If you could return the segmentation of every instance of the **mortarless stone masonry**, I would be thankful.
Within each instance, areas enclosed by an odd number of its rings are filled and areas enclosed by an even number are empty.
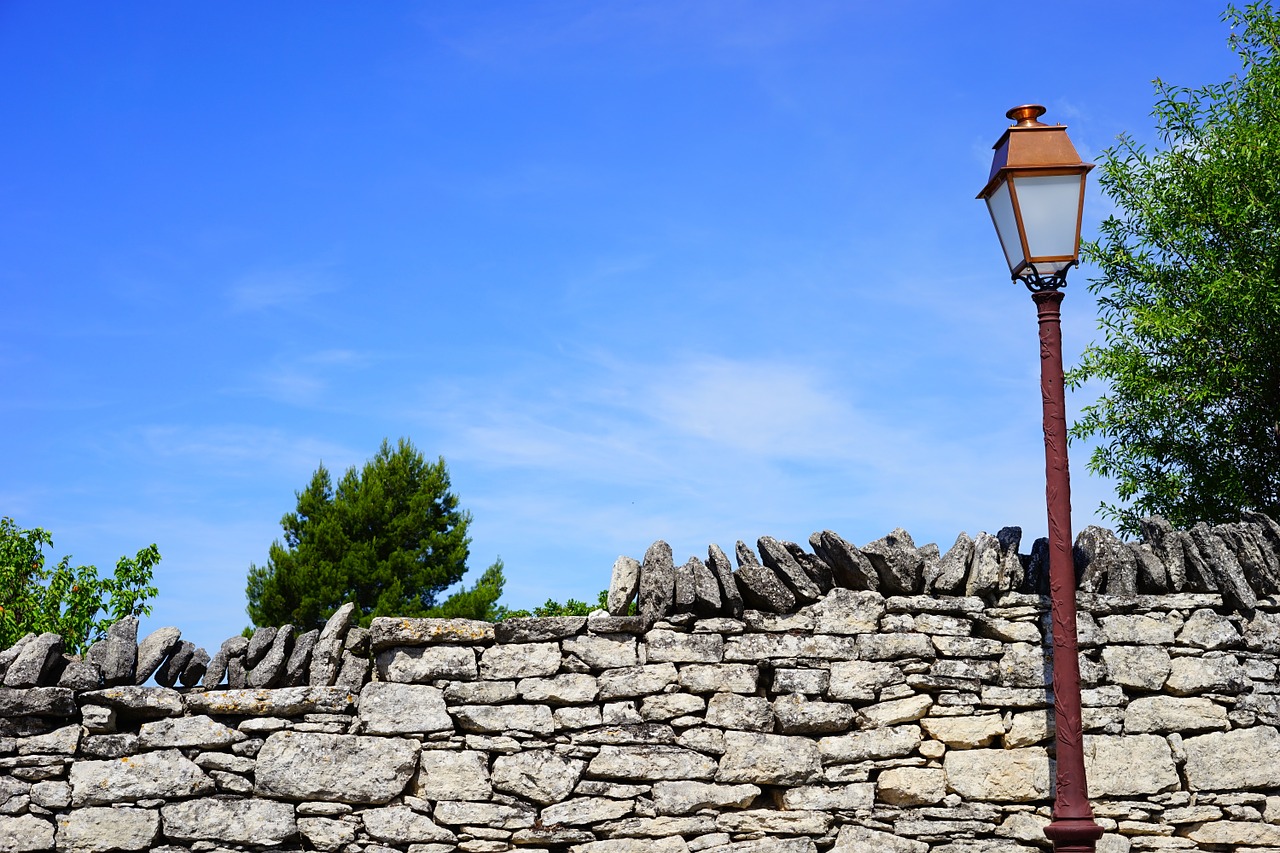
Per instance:
[[[0,656],[0,851],[341,851],[345,853],[818,853],[1010,853],[1043,849],[1052,800],[1052,720],[1047,601],[1034,591],[1043,578],[1034,558],[1019,554],[1016,527],[962,538],[945,557],[899,530],[859,550],[828,530],[811,538],[817,554],[771,539],[735,573],[720,549],[676,567],[663,544],[615,569],[609,615],[501,622],[383,618],[360,630],[347,606],[320,632],[273,631],[227,643],[211,658],[165,628],[139,643],[129,619],[82,661],[64,657],[57,637],[28,637]],[[1101,853],[1156,850],[1280,851],[1280,531],[1252,513],[1244,523],[1183,534],[1152,519],[1146,543],[1127,546],[1095,527],[1078,542],[1081,664],[1089,789],[1104,835]],[[139,686],[155,671],[176,687]],[[638,593],[643,616],[623,616]]]

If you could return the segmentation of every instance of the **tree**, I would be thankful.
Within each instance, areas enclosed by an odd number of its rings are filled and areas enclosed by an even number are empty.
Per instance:
[[[571,598],[562,604],[549,598],[543,605],[535,607],[532,612],[524,609],[512,610],[500,606],[494,615],[494,621],[500,621],[504,619],[527,617],[586,616],[595,610],[607,610],[608,589],[601,591],[598,596],[597,603],[593,605]],[[633,602],[631,609],[636,610]]]
[[[1072,427],[1072,437],[1101,439],[1088,462],[1091,472],[1115,478],[1121,504],[1101,507],[1125,532],[1135,532],[1140,516],[1160,513],[1178,526],[1231,520],[1244,508],[1280,513],[1280,230],[1280,21],[1268,4],[1258,2],[1242,10],[1230,7],[1223,17],[1236,31],[1228,40],[1242,61],[1243,73],[1221,84],[1187,90],[1156,81],[1157,101],[1153,115],[1165,147],[1152,153],[1126,135],[1104,153],[1099,183],[1119,209],[1102,224],[1099,240],[1083,245],[1084,256],[1100,271],[1089,287],[1098,296],[1105,342],[1091,344],[1067,378],[1073,387],[1101,379],[1105,390]]]
[[[443,457],[430,464],[408,440],[401,438],[393,449],[385,439],[376,455],[359,470],[350,467],[335,487],[322,463],[305,490],[297,493],[297,508],[280,519],[285,538],[271,545],[266,566],[250,565],[247,585],[248,613],[256,626],[292,624],[302,631],[321,626],[336,609],[348,601],[356,602],[363,626],[378,615],[418,617],[446,615],[484,618],[491,613],[504,583],[502,561],[494,562],[474,586],[438,603],[440,593],[461,580],[468,566],[470,513],[459,509]]]
[[[60,634],[69,653],[83,653],[90,645],[103,637],[111,624],[127,616],[147,615],[152,611],[149,602],[159,591],[152,584],[153,569],[161,557],[155,544],[139,550],[134,558],[120,557],[112,577],[100,579],[94,565],[71,567],[70,556],[65,556],[52,568],[47,568],[44,548],[54,546],[51,534],[42,528],[22,529],[9,517],[0,518],[0,636],[0,649],[10,647],[26,633],[54,632]]]

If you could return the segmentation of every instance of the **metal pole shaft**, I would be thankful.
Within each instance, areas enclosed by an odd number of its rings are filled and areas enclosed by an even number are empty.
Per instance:
[[[1046,290],[1032,294],[1038,309],[1046,471],[1046,493],[1050,560],[1049,570],[1053,645],[1053,686],[1056,741],[1056,771],[1053,822],[1044,830],[1058,853],[1095,853],[1097,840],[1104,831],[1095,821],[1088,801],[1082,738],[1080,675],[1078,657],[1076,606],[1076,582],[1072,546],[1070,495],[1060,317],[1060,304],[1064,296],[1059,290]]]

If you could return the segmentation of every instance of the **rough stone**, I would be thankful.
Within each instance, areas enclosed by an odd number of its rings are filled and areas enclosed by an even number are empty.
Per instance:
[[[753,833],[770,833],[798,835],[821,836],[825,834],[833,822],[833,816],[817,811],[792,811],[772,809],[759,809],[736,812],[721,813],[716,820],[716,827],[721,830],[737,834]]]
[[[856,718],[860,728],[865,730],[886,727],[917,720],[926,715],[933,704],[932,698],[926,695],[918,695],[883,702],[861,708],[856,711]]]
[[[891,663],[855,660],[838,662],[831,664],[828,694],[833,699],[869,702],[875,700],[883,688],[902,682],[903,678],[901,671]]]
[[[735,693],[718,693],[713,695],[707,703],[706,720],[708,724],[719,728],[761,732],[772,732],[774,725],[774,715],[768,700],[761,697],[740,695]]]
[[[1280,826],[1256,822],[1236,821],[1216,821],[1193,826],[1187,834],[1188,839],[1198,844],[1215,845],[1222,845],[1229,849],[1240,850],[1245,847],[1265,848],[1270,849],[1280,847]]]
[[[285,625],[278,628],[271,643],[266,652],[261,658],[247,673],[248,686],[252,688],[263,688],[273,686],[280,682],[284,674],[287,657],[295,628],[291,625]]]
[[[923,592],[944,595],[957,595],[964,591],[968,568],[973,556],[975,543],[965,532],[961,532],[950,549],[944,554],[938,562],[925,568],[923,578]]]
[[[631,603],[635,600],[639,590],[641,564],[633,558],[624,555],[618,557],[613,565],[607,601],[609,614],[617,616],[626,616]]]
[[[716,774],[717,766],[715,761],[695,751],[678,747],[657,745],[635,746],[619,746],[603,745],[588,766],[588,774],[595,778],[618,779],[631,779],[647,781],[680,780],[709,780]],[[732,779],[719,781],[749,781]]]
[[[73,810],[58,819],[56,846],[59,850],[80,853],[105,853],[109,851],[148,851],[160,830],[160,815],[156,810],[132,808],[89,807]]]
[[[496,790],[522,797],[544,806],[564,800],[571,794],[581,778],[586,765],[585,761],[563,757],[549,750],[535,750],[506,756],[500,756],[494,761],[492,773],[492,785]]]
[[[419,771],[413,788],[415,796],[433,801],[446,800],[470,800],[483,801],[491,798],[492,789],[486,757],[482,752],[466,750],[423,750],[420,756]]]
[[[1223,540],[1214,533],[1205,522],[1200,522],[1187,531],[1204,561],[1212,572],[1226,604],[1233,609],[1246,614],[1252,614],[1257,604],[1257,594],[1248,583],[1244,571],[1235,555]]]
[[[74,762],[69,770],[73,806],[101,805],[155,798],[188,797],[211,793],[214,787],[212,780],[192,762],[175,749],[143,753],[115,760]]]
[[[763,562],[786,586],[794,595],[798,602],[805,604],[818,600],[823,592],[814,582],[804,568],[792,555],[785,544],[769,536],[763,536],[758,540],[757,545]]]
[[[1280,752],[1280,732],[1268,725],[1251,728],[1201,735],[1183,739],[1183,745],[1187,755],[1184,770],[1188,785],[1192,791],[1236,791],[1273,789],[1280,785],[1280,763],[1274,759]]]
[[[356,606],[354,602],[347,602],[337,609],[326,621],[312,649],[310,665],[309,682],[310,686],[329,686],[334,684],[341,661],[341,655],[346,634],[356,621]]]
[[[188,694],[185,698],[188,711],[213,715],[269,717],[288,717],[316,713],[344,714],[355,706],[356,695],[339,687],[317,687],[313,686],[259,690],[241,689]],[[110,690],[101,693],[111,694]]]
[[[847,824],[841,828],[831,853],[929,853],[929,845],[924,842],[899,837],[892,833],[884,832],[853,824]]]
[[[1247,649],[1268,654],[1280,654],[1280,613],[1257,612],[1246,624],[1243,638]]]
[[[598,670],[630,667],[638,664],[637,641],[635,637],[621,634],[588,634],[565,639],[561,645],[563,652],[581,659],[589,668]]]
[[[195,644],[189,641],[180,641],[176,649],[170,654],[156,671],[155,676],[156,683],[164,687],[173,687],[178,681],[187,667],[194,657],[197,650]]]
[[[299,817],[296,822],[300,835],[311,845],[318,850],[333,853],[356,839],[356,827],[345,821],[322,817]]]
[[[1186,569],[1182,544],[1170,522],[1162,517],[1155,516],[1140,519],[1139,524],[1143,539],[1168,573],[1168,589],[1173,592],[1182,592],[1186,584]]]
[[[86,654],[86,660],[97,665],[102,670],[104,686],[110,687],[125,684],[132,684],[136,669],[138,648],[137,643],[138,619],[134,616],[126,616],[109,626],[105,637],[93,645]]]
[[[782,807],[786,809],[805,810],[838,811],[868,810],[874,807],[875,785],[871,783],[856,783],[843,785],[819,785],[793,786],[782,792]]]
[[[480,677],[488,680],[513,679],[556,675],[560,665],[560,648],[557,642],[542,643],[512,644],[492,646],[484,650],[480,661],[479,670]]]
[[[782,734],[823,734],[847,731],[852,725],[854,718],[854,708],[849,704],[811,701],[799,695],[780,696],[772,702],[773,713]]]
[[[41,853],[52,850],[55,842],[54,825],[49,821],[30,814],[19,816],[0,816],[0,853]]]
[[[596,824],[624,817],[632,813],[634,805],[626,800],[601,797],[580,797],[547,806],[542,810],[540,819],[543,824],[552,826],[565,825],[585,825]]]
[[[880,579],[875,567],[863,552],[832,531],[826,530],[811,536],[809,541],[815,552],[832,570],[835,583],[838,587],[854,590],[865,590],[878,591],[880,587]]]
[[[641,566],[639,585],[639,613],[645,626],[651,626],[658,620],[670,613],[674,604],[675,586],[675,572],[671,549],[665,541],[657,540],[647,549]]]
[[[1173,660],[1170,674],[1164,689],[1175,696],[1188,696],[1205,693],[1234,694],[1244,693],[1252,689],[1253,685],[1246,668],[1240,665],[1234,656],[1204,658],[1190,657],[1178,657]]]
[[[638,696],[661,692],[663,688],[677,681],[677,670],[671,662],[607,670],[598,676],[599,700],[608,700]]]
[[[1001,550],[999,541],[996,537],[984,531],[979,533],[974,542],[974,550],[969,562],[969,569],[964,588],[964,595],[987,597],[995,595],[1001,587]]]
[[[675,570],[675,592],[673,612],[680,613],[692,613],[704,616],[714,616],[719,614],[723,603],[718,581],[713,573],[697,556],[690,558],[684,565]]]
[[[1003,722],[999,714],[985,714],[976,716],[954,717],[928,717],[921,720],[921,726],[930,737],[956,749],[970,749],[989,746],[1006,733]]]
[[[586,673],[565,673],[549,678],[532,678],[522,679],[517,685],[517,692],[524,701],[555,705],[578,704],[592,702],[598,694],[599,690],[596,678]]]
[[[680,668],[678,678],[680,686],[687,691],[698,694],[717,692],[752,693],[756,691],[759,680],[759,669],[756,665],[743,663],[730,663],[726,664],[693,664]]]
[[[448,829],[439,826],[428,817],[404,806],[393,806],[383,808],[369,809],[360,813],[361,820],[370,836],[378,840],[390,843],[401,844],[439,842],[452,843],[457,840],[455,834]]]
[[[1151,735],[1118,736],[1100,735],[1084,735],[1085,766],[1091,797],[1126,797],[1155,794],[1176,789],[1180,785],[1168,742],[1162,737]]]
[[[437,802],[432,814],[437,822],[452,826],[483,826],[500,830],[518,830],[534,826],[537,815],[536,810],[524,804],[488,803],[449,800]]]
[[[559,640],[578,635],[586,628],[587,616],[560,616],[558,617],[528,617],[507,619],[494,624],[495,641],[499,643],[538,643]]]
[[[75,724],[61,727],[45,734],[16,739],[17,753],[20,755],[46,754],[59,755],[72,755],[76,752],[81,736],[81,727]]]
[[[163,719],[158,721],[143,723],[139,731],[138,746],[145,749],[182,748],[217,749],[245,740],[245,735],[204,715]]]
[[[502,706],[470,705],[454,707],[450,709],[461,729],[469,732],[503,734],[513,731],[547,735],[554,733],[555,725],[550,707],[546,705],[508,705]]]
[[[874,633],[879,630],[879,623],[885,612],[885,599],[877,592],[836,588],[827,593],[821,600],[805,608],[802,612],[813,618],[815,634],[852,635]]]
[[[1137,564],[1134,555],[1110,530],[1094,525],[1089,525],[1078,534],[1073,549],[1074,561],[1080,589],[1089,592],[1101,592],[1105,589],[1108,594],[1129,596],[1136,595]]]
[[[995,750],[991,749],[951,750],[944,756],[944,766],[948,788],[967,800],[998,802],[1026,802],[1046,799],[1052,789],[1048,754],[1040,746],[1019,749]]]
[[[1102,651],[1102,658],[1112,682],[1127,687],[1150,691],[1158,691],[1163,687],[1171,672],[1172,662],[1169,653],[1161,646],[1127,646],[1117,645],[1105,647]]]
[[[947,794],[946,773],[940,769],[899,767],[886,769],[877,777],[876,790],[879,799],[896,806],[917,806],[930,805],[942,801]]]
[[[370,624],[370,647],[373,652],[396,646],[414,646],[444,644],[487,645],[495,640],[494,623],[475,620],[458,619],[388,617],[375,617]]]
[[[376,665],[379,675],[383,680],[403,683],[424,684],[439,679],[463,680],[467,681],[475,679],[478,674],[476,658],[473,650],[460,646],[426,646],[422,647],[395,647],[382,650],[376,655]]]
[[[719,662],[723,657],[724,643],[720,634],[687,634],[668,630],[654,629],[645,635],[649,663],[671,662],[682,663],[696,662],[707,663]]]
[[[706,808],[746,808],[761,794],[761,789],[754,785],[725,785],[688,781],[669,781],[656,783],[653,788],[653,797],[656,810],[660,815],[679,815],[690,814]]]
[[[774,785],[804,784],[820,779],[822,760],[818,746],[811,739],[751,732],[727,731],[724,736],[725,750],[715,777],[716,782]]]
[[[453,722],[447,711],[443,694],[439,689],[426,685],[385,682],[372,682],[365,685],[358,701],[358,714],[364,733],[381,735],[420,734],[453,730]]]
[[[1190,615],[1177,636],[1178,643],[1208,650],[1226,649],[1238,646],[1242,639],[1240,632],[1228,617],[1222,616],[1207,608],[1200,608]]]
[[[4,686],[11,688],[26,688],[53,684],[60,674],[59,667],[62,662],[61,656],[64,648],[62,639],[57,633],[47,632],[34,637],[24,644],[16,657],[9,665],[4,675]]]
[[[1000,580],[998,588],[1001,593],[1017,592],[1023,589],[1026,578],[1026,573],[1019,554],[1022,532],[1021,528],[1016,526],[1007,526],[999,530],[996,535],[1000,548]]]
[[[879,590],[887,594],[912,595],[922,590],[924,562],[909,533],[900,527],[885,536],[863,546],[861,550],[874,568],[879,579]]]
[[[1165,565],[1156,555],[1152,547],[1148,544],[1136,542],[1125,542],[1125,546],[1131,551],[1137,571],[1137,591],[1141,593],[1156,594],[1164,594],[1170,591],[1169,575]]]
[[[1151,696],[1133,699],[1124,711],[1124,725],[1126,733],[1167,732],[1194,732],[1217,729],[1224,730],[1230,727],[1225,708],[1206,698],[1176,698],[1164,696]]]
[[[1220,591],[1216,573],[1202,555],[1190,531],[1182,530],[1174,532],[1182,546],[1187,578],[1185,590],[1194,593],[1216,593]]]
[[[201,680],[202,686],[207,690],[216,688],[228,674],[230,661],[238,655],[242,655],[247,648],[248,639],[242,636],[230,637],[223,642],[219,650],[211,659]],[[133,681],[130,674],[130,683]]]
[[[351,736],[320,733],[281,731],[269,736],[257,755],[255,775],[257,792],[264,795],[296,800],[330,800],[346,803],[381,804],[402,793],[417,765],[418,747],[414,741],[396,738]]]
[[[279,683],[285,686],[300,686],[308,679],[313,652],[320,635],[320,629],[313,629],[299,635],[294,642],[283,670]]]
[[[135,685],[143,685],[167,658],[179,648],[181,640],[181,631],[175,627],[163,627],[155,630],[139,642],[137,662],[134,680]]]
[[[770,568],[754,564],[747,564],[742,566],[733,574],[745,607],[773,613],[788,613],[794,611],[797,602],[794,594],[782,580],[777,573]]]
[[[62,671],[57,681],[57,686],[67,687],[77,690],[89,690],[98,689],[103,686],[103,679],[101,671],[96,664],[76,657],[63,654],[62,661],[57,667]]]
[[[1122,614],[1103,617],[1100,622],[1108,644],[1129,644],[1169,646],[1174,643],[1175,626],[1168,621],[1141,614],[1135,615]]]
[[[737,619],[742,617],[744,610],[744,603],[736,581],[734,580],[732,564],[727,556],[719,546],[714,544],[709,545],[707,565],[719,585],[722,603],[722,612],[729,617]]]
[[[1252,590],[1259,595],[1267,595],[1280,592],[1280,564],[1262,532],[1250,524],[1223,524],[1213,527],[1213,533],[1230,548],[1237,559]]]
[[[293,807],[286,803],[260,799],[221,799],[205,798],[199,800],[167,804],[160,809],[166,837],[183,841],[214,840],[223,842],[261,846],[276,846],[294,837],[297,833]]]

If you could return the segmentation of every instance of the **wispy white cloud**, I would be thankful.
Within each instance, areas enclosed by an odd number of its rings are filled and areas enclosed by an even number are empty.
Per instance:
[[[155,459],[181,459],[194,466],[213,468],[226,475],[258,476],[264,467],[288,471],[312,471],[321,459],[332,469],[340,470],[356,462],[360,454],[337,443],[280,429],[243,425],[202,426],[170,425],[151,425],[140,428],[130,443]]]
[[[292,308],[302,306],[320,296],[338,290],[337,285],[329,273],[322,269],[306,267],[256,270],[243,275],[227,288],[226,294],[231,310],[237,313],[251,313],[283,308]]]
[[[293,357],[277,356],[267,365],[255,371],[250,381],[251,391],[273,400],[296,405],[315,405],[326,401],[334,384],[338,379],[367,366],[375,360],[371,354],[347,349],[328,349]]]
[[[1043,523],[1043,450],[1039,443],[1038,396],[1004,411],[968,411],[958,420],[940,411],[932,418],[914,418],[897,398],[863,402],[850,387],[808,365],[687,353],[666,363],[596,361],[592,370],[554,380],[527,377],[500,387],[476,384],[469,395],[456,389],[418,420],[430,424],[455,470],[465,471],[470,485],[465,502],[477,512],[476,554],[528,552],[522,542],[556,540],[597,543],[603,552],[637,552],[655,538],[666,538],[683,553],[701,553],[707,544],[768,534],[803,540],[812,530],[829,525],[865,543],[899,524],[946,547],[958,532],[1022,524],[1031,536]],[[572,567],[557,567],[565,584],[584,583]],[[605,566],[580,567],[584,577],[599,577]]]

